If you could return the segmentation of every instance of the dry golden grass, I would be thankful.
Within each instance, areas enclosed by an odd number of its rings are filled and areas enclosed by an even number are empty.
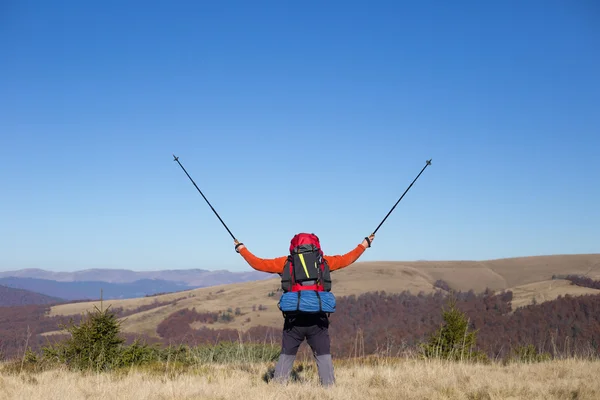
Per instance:
[[[567,294],[575,296],[590,294],[600,294],[600,290],[573,285],[570,281],[564,280],[550,280],[546,281],[533,283],[512,288],[513,294],[513,300],[512,302],[513,308],[516,308],[532,304],[533,300],[537,303],[554,300],[559,296],[563,296]]]
[[[349,267],[332,273],[335,296],[342,296],[380,290],[390,293],[398,293],[406,290],[416,294],[420,292],[430,293],[436,290],[432,285],[441,278],[457,289],[481,291],[488,287],[495,290],[515,289],[513,304],[517,307],[530,304],[535,296],[537,302],[554,299],[560,294],[583,294],[591,291],[563,283],[550,290],[547,284],[524,286],[533,283],[549,281],[554,274],[585,274],[594,278],[600,277],[600,254],[585,255],[563,255],[519,258],[484,261],[358,262]],[[279,288],[278,276],[274,275],[274,279],[217,286],[153,297],[123,300],[112,300],[105,303],[128,310],[157,301],[163,302],[185,297],[174,304],[131,315],[123,323],[123,332],[142,333],[156,337],[156,326],[170,314],[178,310],[195,307],[198,312],[216,312],[239,307],[244,315],[236,318],[232,322],[212,324],[212,328],[227,328],[245,330],[252,326],[260,325],[280,327],[282,322],[281,314],[277,307],[278,296],[268,297],[268,293]],[[66,315],[79,314],[92,309],[99,302],[86,302],[53,306],[50,315]],[[252,305],[266,305],[266,311],[252,311]],[[251,322],[245,322],[249,316]]]
[[[118,373],[83,374],[56,370],[33,374],[10,374],[0,371],[0,398],[8,400],[18,399],[29,400],[54,399],[74,400],[79,399],[161,400],[166,399],[228,399],[261,400],[286,398],[293,399],[361,400],[366,399],[429,399],[545,399],[600,399],[600,362],[573,360],[552,361],[538,364],[478,365],[410,360],[399,360],[382,365],[358,365],[351,363],[336,363],[337,384],[330,388],[318,387],[314,367],[301,371],[299,381],[284,386],[263,381],[262,376],[268,369],[267,364],[215,365],[203,365],[185,373],[130,370]]]
[[[513,287],[545,280],[551,279],[553,274],[570,274],[585,275],[595,279],[600,279],[600,254],[578,254],[576,255],[561,255],[547,256],[527,257],[493,260],[482,262],[486,267],[503,276],[506,281],[507,287]]]

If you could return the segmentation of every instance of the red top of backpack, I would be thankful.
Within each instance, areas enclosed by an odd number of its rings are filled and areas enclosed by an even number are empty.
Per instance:
[[[290,253],[292,253],[294,249],[300,246],[305,245],[312,245],[321,250],[320,242],[318,237],[314,234],[310,233],[299,233],[294,236],[291,241],[290,246]]]

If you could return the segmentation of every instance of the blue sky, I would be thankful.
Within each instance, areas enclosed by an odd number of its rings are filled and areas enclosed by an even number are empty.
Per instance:
[[[37,268],[68,270],[91,268],[128,268],[137,270],[188,268],[244,270],[250,269],[233,249],[231,238],[170,155],[175,153],[237,237],[260,257],[284,256],[291,237],[299,231],[317,232],[328,255],[348,252],[374,229],[430,157],[434,161],[388,219],[361,260],[482,259],[545,254],[600,252],[600,231],[600,7],[594,1],[531,1],[316,2],[246,1],[200,2],[151,2],[9,1],[0,5],[0,199],[0,269]]]

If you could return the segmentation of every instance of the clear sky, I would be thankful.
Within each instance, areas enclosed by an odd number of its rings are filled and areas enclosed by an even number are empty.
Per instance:
[[[54,270],[97,268],[161,269],[190,268],[249,270],[234,248],[230,237],[171,156],[175,153],[236,236],[260,257],[285,256],[292,235],[304,231],[318,233],[327,254],[346,253],[372,231],[429,159],[434,160],[379,231],[376,241],[360,260],[481,259],[547,254],[600,253],[600,6],[595,1],[281,1],[6,1],[0,7],[0,270],[36,267]]]

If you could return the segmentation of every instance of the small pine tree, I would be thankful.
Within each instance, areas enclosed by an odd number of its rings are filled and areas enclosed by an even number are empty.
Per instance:
[[[429,336],[428,342],[420,345],[425,358],[436,358],[459,361],[462,360],[477,360],[482,361],[486,358],[484,354],[473,349],[476,347],[476,331],[469,331],[469,321],[466,315],[457,308],[455,298],[451,297],[448,302],[448,309],[442,311],[442,315],[444,322],[442,326],[433,334]]]
[[[111,312],[109,307],[105,309],[99,309],[95,306],[95,311],[88,314],[87,318],[78,325],[72,324],[65,329],[72,335],[66,341],[57,345],[43,348],[45,358],[65,363],[73,368],[81,370],[106,370],[112,368],[119,360],[121,347],[125,341],[120,335],[120,324],[115,313]]]

